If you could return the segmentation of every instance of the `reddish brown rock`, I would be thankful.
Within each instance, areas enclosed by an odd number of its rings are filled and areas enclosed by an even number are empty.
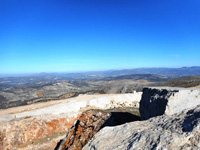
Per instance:
[[[65,132],[69,131],[69,130],[74,123],[75,120],[77,120],[77,117],[72,118],[74,117],[69,118],[65,117],[57,118],[51,118],[50,116],[46,117],[39,118],[29,117],[18,120],[11,121],[0,125],[0,150],[17,149],[22,149],[20,148],[28,149],[32,149],[32,147],[36,147],[36,145],[40,145],[35,149],[43,149],[42,147],[43,143],[49,143],[49,145],[45,144],[46,149],[54,148],[59,140],[63,138]],[[61,136],[63,137],[57,140],[56,139],[56,138]]]
[[[79,119],[79,120],[76,121],[69,131],[66,136],[63,140],[59,142],[56,148],[58,150],[81,150],[84,145],[88,143],[88,142],[101,128],[110,117],[111,115],[111,113],[101,111],[97,111],[91,110],[83,113],[82,114]]]

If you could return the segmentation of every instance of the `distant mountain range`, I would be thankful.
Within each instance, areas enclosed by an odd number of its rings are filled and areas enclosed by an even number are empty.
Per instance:
[[[186,67],[182,68],[141,68],[133,69],[117,70],[93,72],[81,73],[43,73],[31,75],[0,78],[0,109],[24,105],[52,100],[64,99],[82,94],[92,94],[96,93],[100,94],[107,93],[132,93],[135,91],[142,91],[143,87],[154,86],[192,87],[200,87],[200,67]]]
[[[138,68],[132,69],[116,70],[108,71],[104,72],[105,74],[113,76],[123,75],[136,74],[150,74],[161,75],[171,77],[181,77],[192,76],[196,76],[200,75],[200,67],[198,66],[192,66],[194,67],[190,67],[174,68]]]
[[[129,75],[122,75],[111,77],[106,77],[98,80],[105,81],[121,80],[145,80],[151,82],[157,82],[166,81],[172,79],[174,78],[172,78],[163,76],[150,74],[133,74]]]
[[[84,78],[88,79],[89,78],[93,79],[92,78],[96,79],[97,78],[112,77],[124,75],[143,74],[151,74],[164,76],[171,77],[180,77],[195,76],[199,76],[200,74],[200,66],[195,66],[191,67],[173,68],[141,68],[127,69],[117,70],[99,71],[94,72],[76,73],[56,73],[52,74],[46,73],[41,73],[44,75],[49,75],[62,76],[70,79]]]
[[[74,79],[95,79],[107,77],[112,77],[124,75],[141,74],[151,74],[164,76],[171,77],[180,77],[195,76],[199,76],[200,74],[200,67],[198,66],[195,66],[191,67],[173,68],[139,68],[129,69],[115,70],[101,71],[97,71],[74,73],[44,73],[46,72],[35,74],[26,74],[20,75],[18,74],[12,75],[6,74],[8,75],[0,75],[0,77],[7,77],[31,76],[48,76],[50,79],[53,75],[53,77],[57,77],[61,79],[69,79],[67,80]]]

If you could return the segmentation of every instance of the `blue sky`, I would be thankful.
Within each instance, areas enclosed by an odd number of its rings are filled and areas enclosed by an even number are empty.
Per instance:
[[[200,66],[200,0],[0,0],[0,73],[24,73],[47,72],[71,72],[134,68],[143,67],[171,67],[194,66]]]

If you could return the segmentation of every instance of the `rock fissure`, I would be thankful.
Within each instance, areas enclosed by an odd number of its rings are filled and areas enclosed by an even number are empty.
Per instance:
[[[104,127],[109,126],[114,126],[123,124],[129,122],[137,120],[139,120],[140,117],[134,115],[126,112],[108,112],[96,110],[90,110],[92,111],[87,111],[83,113],[79,119],[78,124],[78,128],[74,128],[77,126],[75,125],[73,125],[69,132],[67,134],[65,138],[57,145],[56,150],[63,150],[74,149],[81,150],[84,145],[100,130]],[[71,141],[71,144],[69,140],[68,141],[69,138]],[[77,123],[78,122],[74,123],[77,124]]]

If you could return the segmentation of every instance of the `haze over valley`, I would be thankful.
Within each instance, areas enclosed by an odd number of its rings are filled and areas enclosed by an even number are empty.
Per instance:
[[[4,108],[12,107],[53,100],[56,100],[73,97],[77,96],[81,94],[106,94],[110,93],[114,94],[119,93],[134,93],[134,91],[142,91],[143,87],[152,86],[162,86],[185,87],[194,87],[200,85],[200,67],[186,67],[182,68],[141,68],[125,70],[117,70],[97,72],[75,73],[66,74],[58,73],[51,74],[51,73],[36,74],[31,76],[13,77],[8,77],[0,78],[0,99],[1,109]]]

